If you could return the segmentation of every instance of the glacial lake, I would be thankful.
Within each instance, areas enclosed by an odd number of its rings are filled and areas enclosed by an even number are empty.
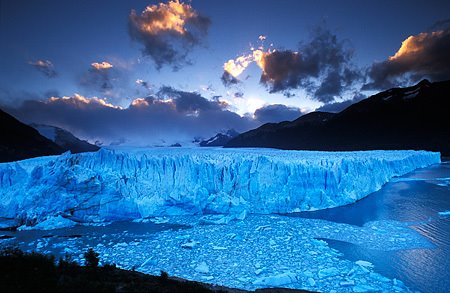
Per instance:
[[[370,286],[372,280],[380,280],[377,289],[387,292],[401,280],[409,289],[424,292],[448,292],[450,284],[450,217],[438,213],[450,210],[450,161],[417,170],[402,177],[393,179],[378,191],[351,205],[325,210],[285,215],[248,216],[243,222],[234,221],[227,225],[200,225],[197,217],[184,217],[180,220],[162,218],[144,222],[116,222],[108,225],[86,226],[79,225],[71,228],[42,231],[38,230],[10,232],[1,230],[0,246],[14,244],[25,250],[54,254],[60,256],[70,253],[76,261],[82,262],[83,252],[90,246],[99,252],[102,263],[115,263],[126,269],[134,268],[145,273],[158,274],[160,269],[179,277],[247,289],[258,288],[254,284],[263,275],[291,276],[286,271],[299,275],[297,284],[280,285],[281,287],[313,289],[324,291],[336,289],[340,292],[352,292],[352,287],[338,287],[349,283],[348,277],[356,269],[364,269],[354,264],[361,260],[374,264],[370,274],[355,276],[354,286],[367,279]],[[326,266],[340,270],[341,276],[326,275],[334,272]],[[208,275],[197,270],[208,263]],[[375,272],[394,281],[383,287],[386,281]],[[180,248],[186,244],[193,246],[188,249]],[[359,241],[350,241],[355,234]]]
[[[386,251],[371,249],[347,242],[330,239],[323,239],[333,248],[343,253],[344,258],[354,261],[364,259],[374,264],[376,271],[387,277],[401,279],[409,288],[426,292],[449,292],[450,288],[450,216],[440,216],[439,212],[450,210],[450,161],[443,161],[443,163],[426,168],[419,169],[400,178],[395,178],[385,185],[382,189],[351,205],[330,209],[312,212],[303,212],[295,215],[305,218],[321,219],[361,226],[372,221],[383,220],[393,220],[408,223],[410,227],[428,239],[434,244],[434,248]]]

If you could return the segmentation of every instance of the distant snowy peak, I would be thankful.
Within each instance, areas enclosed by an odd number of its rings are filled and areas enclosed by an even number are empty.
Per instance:
[[[228,130],[217,134],[213,137],[212,137],[206,140],[201,141],[199,145],[203,147],[224,146],[229,141],[233,138],[240,134],[239,133],[233,129]]]
[[[69,150],[73,153],[87,152],[100,150],[98,146],[91,144],[84,140],[80,140],[68,131],[58,127],[48,125],[40,124],[29,124],[34,128],[43,136],[49,139],[54,142],[65,150]]]

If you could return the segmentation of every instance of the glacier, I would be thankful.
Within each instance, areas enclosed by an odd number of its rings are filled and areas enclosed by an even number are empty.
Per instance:
[[[137,219],[160,216],[206,214],[226,214],[239,216],[247,213],[260,214],[283,213],[323,209],[352,203],[379,189],[393,177],[403,175],[416,169],[440,162],[440,153],[421,151],[376,151],[342,152],[294,151],[268,149],[176,148],[104,148],[97,152],[76,154],[65,153],[59,156],[42,157],[20,161],[0,164],[0,218],[14,221],[17,226],[23,225],[32,226],[55,217],[62,217],[77,222],[96,222]]]

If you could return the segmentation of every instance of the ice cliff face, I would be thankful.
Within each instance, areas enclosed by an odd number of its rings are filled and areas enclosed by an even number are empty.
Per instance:
[[[0,217],[16,219],[17,224],[41,222],[49,217],[57,215],[80,221],[93,221],[131,219],[151,216],[205,213],[223,213],[238,214],[245,210],[250,213],[281,213],[328,208],[351,203],[377,190],[394,176],[399,176],[421,167],[440,162],[440,154],[422,151],[317,152],[303,151],[286,151],[266,149],[215,149],[157,148],[153,149],[103,149],[94,153],[71,154],[67,153],[60,156],[44,157],[9,163],[0,164]]]

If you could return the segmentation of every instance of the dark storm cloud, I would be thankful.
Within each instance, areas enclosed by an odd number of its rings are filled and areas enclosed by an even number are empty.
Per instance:
[[[332,102],[344,92],[348,91],[354,83],[362,79],[362,75],[360,71],[353,68],[347,67],[340,70],[330,70],[322,80],[318,86],[314,84],[306,84],[305,87],[309,92],[314,93],[314,97],[318,100],[322,102],[327,104]]]
[[[35,61],[30,61],[29,64],[33,66],[36,69],[47,77],[49,78],[53,78],[57,76],[57,72],[55,70],[53,65],[51,61],[47,60],[39,60]]]
[[[367,97],[361,94],[356,94],[352,99],[343,101],[341,102],[335,102],[324,105],[315,110],[318,111],[329,112],[336,113],[340,112],[353,104],[358,102],[366,98]]]
[[[335,97],[339,96],[361,78],[361,73],[352,65],[353,50],[348,46],[347,42],[338,40],[337,36],[324,27],[318,27],[313,32],[311,40],[306,43],[301,43],[297,52],[289,50],[273,51],[264,53],[260,62],[258,62],[263,71],[260,82],[265,85],[271,93],[280,92],[288,92],[293,89],[304,88],[317,100],[326,103],[333,101]]]
[[[221,77],[221,80],[224,86],[228,87],[232,85],[238,84],[241,81],[235,77],[228,72],[226,71],[224,71]]]
[[[103,142],[105,146],[110,143],[126,139],[127,143],[133,145],[151,145],[160,144],[164,141],[168,144],[190,141],[195,137],[209,138],[221,130],[233,128],[240,132],[246,131],[259,125],[259,123],[247,117],[242,117],[226,109],[226,105],[218,100],[211,101],[195,93],[179,91],[172,88],[165,87],[155,96],[134,99],[128,107],[124,108],[115,106],[102,99],[96,98],[89,98],[78,95],[67,97],[56,97],[40,100],[28,100],[18,107],[6,107],[6,110],[19,119],[27,123],[31,122],[52,125],[64,128],[84,139]]]
[[[434,23],[428,30],[429,31],[435,31],[449,29],[450,27],[450,19],[443,19],[445,20],[440,20]]]
[[[450,79],[450,29],[431,32],[426,32],[410,37],[403,41],[401,46],[395,55],[384,61],[375,63],[368,69],[368,74],[369,82],[364,85],[363,89],[385,89],[397,86],[403,81],[415,82],[423,78],[428,78],[432,80],[439,80]]]
[[[271,93],[283,91],[298,88],[303,77],[302,66],[303,62],[301,56],[296,52],[286,50],[284,51],[275,51],[271,53],[266,53],[263,57],[263,71],[260,80],[264,85],[266,85]]]
[[[167,4],[163,3],[156,5],[147,6],[145,10],[139,15],[133,9],[129,16],[129,32],[132,39],[141,43],[144,45],[143,54],[150,57],[154,61],[158,70],[165,65],[169,65],[175,70],[189,63],[187,56],[193,47],[200,43],[207,32],[211,22],[209,18],[198,14],[191,5],[175,1],[169,1]]]
[[[195,92],[188,92],[177,90],[171,87],[164,86],[158,91],[157,96],[164,98],[168,98],[172,100],[174,104],[177,111],[181,113],[191,113],[201,111],[220,111],[228,106],[224,103],[219,101],[218,99],[211,101],[203,97],[199,94]]]
[[[239,91],[240,92],[235,92],[234,95],[235,98],[243,98],[244,97],[244,93]]]
[[[304,114],[299,108],[291,107],[286,106],[281,104],[273,104],[275,105],[270,105],[260,108],[255,111],[254,116],[256,120],[262,123],[268,123],[270,122],[275,123],[283,121],[290,121],[294,120],[298,118]]]
[[[342,78],[339,72],[335,71],[330,71],[315,92],[315,96],[321,101],[325,103],[329,103],[333,101],[335,97],[335,96],[339,95],[342,91],[343,86],[342,82]]]

